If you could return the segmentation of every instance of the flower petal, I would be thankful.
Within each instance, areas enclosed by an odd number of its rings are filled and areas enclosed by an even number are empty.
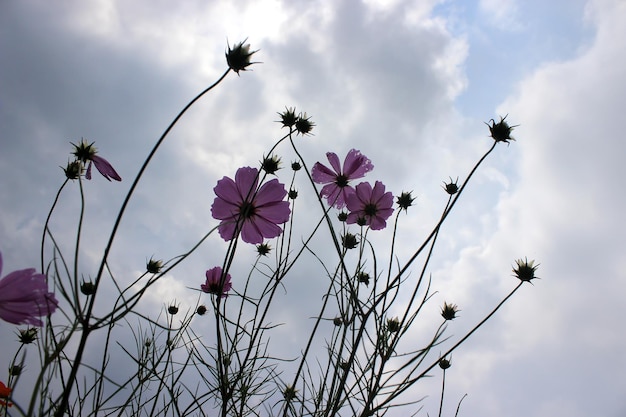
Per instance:
[[[247,243],[255,244],[259,244],[263,242],[263,234],[257,225],[260,223],[258,219],[255,219],[255,221],[248,220],[244,222],[240,235],[242,240]],[[276,225],[273,226],[277,227]]]
[[[237,188],[242,199],[246,201],[250,201],[256,190],[258,181],[258,171],[256,168],[246,167],[242,167],[237,170],[235,177],[235,181]]]
[[[225,220],[220,223],[218,227],[218,231],[221,237],[226,241],[230,241],[235,237],[236,231],[236,220]]]
[[[329,162],[337,175],[342,173],[340,162],[338,157],[335,153],[331,152],[327,152],[326,155]]]
[[[15,324],[29,324],[37,326],[43,326],[42,322],[38,317],[46,316],[51,314],[56,310],[58,303],[53,293],[48,291],[47,279],[45,275],[36,273],[35,269],[31,268],[12,272],[0,280],[0,318],[8,322]]]
[[[355,190],[358,197],[364,204],[370,204],[372,201],[372,196],[373,190],[371,184],[367,182],[362,182],[355,187]]]
[[[329,183],[334,183],[336,179],[338,174],[319,162],[316,162],[313,167],[311,172],[311,176],[314,182],[322,184]]]
[[[369,220],[369,225],[370,229],[375,230],[381,230],[385,228],[386,227],[386,223],[385,219],[379,216],[371,216]]]
[[[374,167],[370,160],[366,156],[362,155],[359,151],[355,149],[351,149],[346,156],[344,161],[343,174],[349,179],[355,179],[363,177],[367,172],[371,171]]]
[[[282,228],[275,223],[259,216],[255,216],[254,221],[247,221],[244,225],[241,235],[243,240],[248,243],[258,244],[262,243],[264,238],[270,239],[279,236],[282,232]]]
[[[266,220],[275,224],[280,224],[284,223],[288,221],[291,213],[289,206],[289,202],[285,201],[278,201],[257,208],[253,221],[256,221],[256,217],[260,217]]]
[[[91,172],[92,164],[91,160],[88,164],[87,169],[85,175],[85,177],[87,180],[91,180],[92,177]]]
[[[269,203],[271,203],[283,200],[287,193],[283,184],[282,184],[276,179],[272,179],[271,181],[267,182],[261,186],[256,195],[254,199],[254,206],[259,207]]]
[[[109,162],[104,158],[97,155],[92,155],[91,159],[99,172],[110,182],[111,178],[117,181],[121,181],[122,179]]]

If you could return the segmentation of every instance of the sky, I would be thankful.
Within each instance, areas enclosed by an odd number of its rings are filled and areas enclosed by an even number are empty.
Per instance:
[[[181,108],[225,71],[224,48],[247,38],[259,62],[238,76],[233,74],[187,113],[155,158],[130,205],[110,259],[120,277],[136,277],[151,256],[167,259],[181,253],[218,222],[209,217],[215,181],[243,166],[254,166],[282,134],[276,113],[292,106],[310,116],[315,125],[313,135],[297,139],[310,167],[330,150],[341,156],[356,147],[376,165],[368,180],[380,179],[396,194],[412,190],[418,200],[401,221],[399,256],[407,258],[417,241],[430,230],[445,203],[442,182],[464,176],[492,143],[484,122],[508,115],[517,141],[499,145],[474,178],[444,227],[429,273],[433,278],[433,312],[445,301],[457,303],[462,312],[448,330],[457,337],[483,317],[516,285],[510,269],[516,258],[527,257],[540,263],[534,285],[525,285],[501,311],[454,354],[447,375],[445,415],[454,415],[458,400],[466,393],[459,415],[492,417],[625,416],[625,392],[619,375],[626,369],[626,336],[621,318],[621,299],[626,290],[623,181],[625,148],[620,129],[626,102],[626,4],[623,0],[525,0],[209,1],[42,1],[0,2],[0,249],[4,259],[3,273],[38,265],[42,223],[61,183],[72,143],[85,136],[115,167],[124,181],[112,184],[97,175],[86,184],[88,219],[80,262],[87,272],[96,266],[119,206],[146,153]],[[148,295],[146,308],[158,309],[168,302],[193,303],[205,271],[221,259],[226,245],[215,236]],[[296,276],[285,297],[279,318],[310,317],[308,309],[320,301],[310,295],[320,284],[307,276]],[[79,194],[66,192],[53,224],[59,240],[71,243]],[[413,395],[425,396],[421,416],[438,412],[437,384],[427,384]],[[14,325],[0,324],[0,352],[14,351]],[[305,336],[292,324],[276,331],[275,339],[290,337],[296,342]],[[286,168],[295,157],[286,150],[283,158]],[[9,359],[2,354],[0,365],[5,370]]]

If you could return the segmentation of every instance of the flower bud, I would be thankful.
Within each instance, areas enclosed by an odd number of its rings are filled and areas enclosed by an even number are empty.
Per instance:
[[[173,315],[177,314],[179,310],[178,306],[174,305],[170,305],[168,308],[168,313],[172,315]]]
[[[285,112],[279,113],[278,113],[281,118],[280,123],[282,123],[283,127],[287,127],[289,128],[293,127],[296,123],[298,119],[298,117],[295,113],[295,108],[286,108]]]
[[[294,200],[298,197],[298,193],[297,190],[291,188],[288,194],[288,198]]]
[[[450,178],[450,183],[444,183],[443,189],[450,195],[454,195],[455,194],[459,191],[459,188],[457,184],[458,180],[454,181]]]
[[[297,390],[290,385],[287,385],[284,390],[283,393],[284,398],[288,401],[293,399],[297,396],[296,395]]]
[[[359,283],[362,283],[368,286],[370,281],[370,276],[368,273],[364,272],[359,272],[358,276],[357,274],[357,279]]]
[[[80,286],[80,292],[87,296],[95,294],[96,291],[96,287],[94,283],[90,281],[83,281]]]
[[[146,269],[148,273],[156,274],[162,271],[163,263],[161,260],[155,260],[152,258],[147,262],[146,267]]]
[[[295,125],[296,130],[299,134],[304,135],[310,134],[310,133],[315,125],[314,123],[310,121],[311,117],[307,117],[307,113],[300,113],[296,122]]]
[[[354,234],[350,233],[346,233],[342,238],[342,245],[347,249],[353,249],[357,247],[358,243],[359,243],[357,238]]]
[[[255,63],[251,61],[251,56],[258,51],[250,52],[250,44],[243,44],[247,39],[233,46],[232,50],[228,44],[228,50],[225,54],[228,66],[239,75],[239,71],[246,71],[246,68]]]
[[[516,140],[510,136],[513,129],[520,125],[510,126],[505,120],[508,115],[504,117],[500,117],[500,120],[497,124],[494,119],[490,119],[491,125],[486,123],[489,128],[490,132],[490,136],[497,142],[504,142],[508,144],[510,140]]]
[[[535,277],[535,272],[540,264],[534,265],[534,260],[529,262],[526,257],[524,260],[520,259],[516,260],[516,267],[513,268],[514,276],[524,282],[529,282],[534,279],[539,277]]]
[[[291,164],[292,171],[299,171],[302,167],[300,163],[301,162],[296,161]]]
[[[406,212],[408,208],[408,207],[412,206],[413,201],[416,199],[412,197],[412,192],[402,192],[400,196],[397,197],[397,199],[396,204],[400,207],[401,211],[403,208]]]
[[[81,161],[79,162],[86,163],[92,160],[97,153],[97,149],[94,145],[95,142],[89,143],[82,137],[78,145],[71,143],[74,147],[74,151],[71,153],[76,157],[76,161]]]
[[[261,163],[261,167],[267,174],[272,175],[276,173],[280,168],[279,166],[280,164],[280,160],[281,159],[276,156],[266,156],[268,157],[264,157],[263,161]]]
[[[399,331],[400,329],[400,323],[399,319],[396,317],[391,319],[387,319],[387,330],[391,333],[395,333]]]
[[[37,329],[35,328],[28,328],[24,330],[19,330],[18,339],[22,344],[30,344],[34,342],[37,338]]]
[[[205,305],[201,305],[197,307],[196,313],[201,316],[205,314],[207,311],[207,307]]]
[[[23,370],[23,366],[21,365],[14,365],[9,368],[9,374],[12,376],[20,376]]]
[[[79,178],[82,173],[83,169],[83,167],[82,163],[77,160],[75,160],[67,163],[66,168],[62,168],[64,171],[66,178],[71,180],[75,180]]]
[[[450,368],[451,364],[450,360],[443,358],[442,357],[439,361],[439,365],[441,369],[445,370],[449,368]]]
[[[270,253],[271,249],[270,245],[266,243],[262,243],[256,246],[257,252],[259,256],[266,256]]]
[[[446,302],[444,302],[444,305],[441,310],[441,314],[444,319],[448,321],[452,320],[456,317],[456,313],[459,311],[457,305],[453,304],[449,304]]]

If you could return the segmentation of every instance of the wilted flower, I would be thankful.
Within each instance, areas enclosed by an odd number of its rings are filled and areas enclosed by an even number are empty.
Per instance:
[[[37,329],[35,328],[29,328],[25,329],[19,330],[18,339],[22,344],[30,344],[34,342],[37,338]]]
[[[250,44],[243,44],[247,39],[233,46],[232,50],[228,44],[228,50],[225,54],[228,66],[239,75],[239,71],[246,71],[246,68],[255,63],[251,61],[251,56],[259,50],[250,52]]]
[[[403,208],[406,212],[408,208],[408,207],[412,206],[412,204],[415,199],[416,198],[412,197],[412,192],[402,192],[400,196],[397,197],[396,203],[399,207],[401,211]]]
[[[449,304],[445,301],[444,304],[441,310],[441,314],[444,319],[447,320],[452,320],[456,318],[456,314],[459,310],[456,304]]]
[[[13,271],[0,280],[0,318],[12,324],[28,324],[41,327],[43,323],[38,317],[46,316],[51,314],[57,309],[58,303],[53,293],[48,291],[48,286],[45,274],[37,274],[34,268]],[[1,252],[0,254],[0,274],[3,265]]]
[[[458,179],[454,182],[451,177],[449,183],[444,183],[443,189],[450,195],[452,195],[456,194],[459,190],[458,183],[457,185]]]
[[[0,405],[5,406],[11,407],[12,403],[8,402],[8,398],[10,397],[12,390],[12,389],[8,387],[1,381],[0,382]]]
[[[280,164],[280,158],[276,156],[267,156],[269,157],[264,157],[263,161],[261,163],[261,167],[266,173],[271,175],[276,173],[280,168],[279,166]]]
[[[223,272],[222,268],[218,266],[206,271],[206,279],[205,284],[200,285],[203,292],[218,295],[222,298],[227,297],[227,293],[232,289],[231,276],[230,274],[226,274],[223,278]]]
[[[266,256],[271,251],[271,247],[269,244],[265,243],[261,243],[256,247],[258,255],[262,256]]]
[[[357,185],[354,193],[347,196],[347,207],[350,212],[347,218],[347,223],[352,224],[357,223],[362,226],[367,225],[373,230],[380,230],[386,227],[386,220],[390,217],[393,212],[393,194],[390,192],[385,192],[385,187],[382,182],[376,181],[373,188],[369,183],[364,182]]]
[[[357,247],[358,243],[359,243],[357,238],[354,234],[350,233],[346,233],[342,238],[342,245],[347,249],[353,249]]]
[[[149,273],[156,274],[162,271],[163,263],[161,260],[155,260],[152,258],[147,262],[146,267],[146,271]]]
[[[109,162],[105,159],[97,155],[97,150],[94,145],[95,141],[90,144],[83,139],[82,138],[78,145],[71,143],[74,147],[73,155],[76,157],[76,160],[84,164],[88,164],[85,176],[87,180],[91,180],[91,171],[92,163],[96,166],[97,170],[108,180],[113,179],[117,181],[121,181],[121,178]]]
[[[287,106],[285,111],[281,113],[278,113],[281,118],[280,123],[282,123],[283,127],[289,127],[289,128],[293,127],[296,123],[298,119],[298,117],[295,113],[295,108],[287,108]]]
[[[347,196],[354,192],[354,188],[349,185],[350,181],[355,179],[362,178],[367,172],[371,171],[374,167],[370,160],[355,149],[351,149],[348,153],[344,160],[343,169],[342,168],[339,159],[335,153],[329,152],[326,155],[331,165],[332,169],[318,162],[313,165],[311,175],[315,183],[325,184],[320,193],[321,198],[326,198],[329,205],[341,209],[346,206]]]
[[[516,140],[510,136],[513,129],[520,125],[510,126],[505,120],[508,115],[504,117],[500,117],[500,120],[497,124],[494,119],[490,119],[491,125],[486,123],[489,128],[490,132],[490,136],[497,142],[504,142],[508,144],[510,140]]]
[[[529,282],[534,279],[539,277],[535,277],[535,272],[540,264],[534,265],[534,260],[529,262],[526,257],[524,260],[520,259],[516,260],[516,267],[513,268],[514,276],[522,281]]]
[[[439,361],[439,365],[441,369],[445,370],[449,368],[450,368],[451,364],[450,360],[449,360],[445,358],[441,358]]]
[[[228,241],[236,237],[240,230],[243,242],[255,244],[261,244],[264,238],[275,238],[283,231],[278,225],[288,221],[290,214],[289,203],[283,200],[287,192],[282,184],[275,179],[265,183],[257,190],[258,180],[258,170],[250,167],[242,167],[237,170],[234,180],[225,176],[219,181],[214,189],[216,197],[211,208],[212,215],[215,219],[222,220],[218,228],[218,232],[223,239]]]

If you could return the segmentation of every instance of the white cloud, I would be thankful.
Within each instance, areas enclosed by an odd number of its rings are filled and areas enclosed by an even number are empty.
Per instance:
[[[0,17],[0,47],[7,59],[1,64],[3,100],[0,115],[4,130],[0,158],[0,175],[17,179],[3,182],[0,216],[4,262],[23,268],[39,259],[29,248],[37,244],[45,210],[62,178],[50,174],[67,159],[68,142],[83,134],[93,139],[126,180],[121,184],[110,184],[98,177],[85,185],[90,201],[85,270],[95,265],[116,207],[147,150],[183,104],[224,70],[224,41],[236,42],[248,36],[262,63],[240,77],[229,77],[217,91],[202,99],[174,130],[138,190],[113,253],[113,272],[129,282],[150,255],[166,258],[180,254],[216,223],[208,216],[215,181],[241,165],[254,165],[281,133],[274,114],[289,105],[313,115],[315,136],[297,139],[311,162],[330,150],[342,155],[353,146],[364,151],[376,164],[375,179],[383,179],[394,192],[413,189],[419,200],[402,220],[400,256],[406,258],[418,237],[423,235],[445,201],[440,181],[465,173],[489,144],[482,121],[467,121],[453,106],[467,84],[464,63],[471,52],[471,39],[449,33],[447,17],[431,13],[437,2],[250,2],[223,2],[190,2],[174,10],[151,3],[101,2],[56,9],[36,8],[40,15],[57,10],[60,19],[42,19],[38,31],[28,24],[29,4],[5,6],[9,17]],[[448,380],[453,400],[460,389],[470,392],[460,415],[542,416],[555,410],[581,410],[578,415],[608,415],[620,407],[617,387],[597,391],[585,381],[611,382],[611,371],[580,360],[591,351],[623,364],[620,353],[626,344],[618,330],[624,278],[621,180],[624,176],[620,131],[625,92],[625,6],[620,1],[590,1],[586,19],[597,28],[596,40],[571,61],[545,63],[520,83],[499,110],[517,125],[515,143],[499,146],[479,173],[444,230],[433,273],[439,293],[432,303],[436,317],[440,299],[459,304],[463,312],[451,328],[456,335],[482,317],[516,283],[509,270],[514,259],[524,255],[541,262],[537,284],[522,289],[494,320],[454,356],[455,377]],[[222,261],[224,243],[213,238],[183,267],[157,285],[146,301],[159,309],[174,298],[182,304],[196,301],[184,287],[200,285],[204,270]],[[326,276],[306,263],[294,276],[274,318],[279,323],[295,316],[308,321]],[[482,13],[503,29],[517,28],[518,4],[512,1],[481,1]],[[71,235],[73,225],[67,212],[54,223],[57,233]],[[301,341],[297,325],[277,329],[277,335]],[[430,414],[438,404],[434,394],[427,403]],[[302,204],[298,215],[309,215],[309,206]],[[552,399],[544,393],[562,384]],[[295,158],[285,151],[285,167]],[[501,74],[484,72],[480,76],[498,78]],[[594,407],[605,407],[597,414],[586,412]],[[557,369],[541,379],[545,369]]]

